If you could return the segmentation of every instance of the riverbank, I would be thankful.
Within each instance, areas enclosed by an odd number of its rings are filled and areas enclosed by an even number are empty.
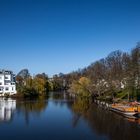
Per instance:
[[[124,117],[133,119],[137,119],[140,118],[140,103],[135,101],[136,102],[128,102],[116,103],[110,104],[106,102],[98,100],[94,100],[95,103],[100,107],[106,109],[110,111],[112,111],[118,114],[123,116]]]

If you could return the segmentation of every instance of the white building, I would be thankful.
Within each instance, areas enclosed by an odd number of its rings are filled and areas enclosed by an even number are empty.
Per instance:
[[[0,70],[0,96],[5,96],[3,95],[7,94],[11,95],[16,94],[16,89],[15,76],[12,71],[6,70]]]

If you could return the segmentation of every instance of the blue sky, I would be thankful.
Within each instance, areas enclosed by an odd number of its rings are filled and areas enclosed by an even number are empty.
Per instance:
[[[51,76],[52,75],[60,72],[67,73],[77,69],[82,68],[97,60],[107,56],[109,53],[115,50],[130,51],[134,46],[135,48],[137,42],[140,41],[140,0],[0,0],[0,49],[1,55],[0,68],[11,69],[16,73],[24,68],[28,68],[31,74],[45,72]]]

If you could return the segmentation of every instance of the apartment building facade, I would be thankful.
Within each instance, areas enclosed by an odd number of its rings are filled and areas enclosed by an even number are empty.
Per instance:
[[[6,70],[0,70],[0,96],[4,96],[6,94],[12,95],[17,93],[16,88],[15,76],[12,71]]]

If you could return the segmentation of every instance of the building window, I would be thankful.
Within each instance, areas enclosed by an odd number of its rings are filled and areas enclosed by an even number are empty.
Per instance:
[[[1,89],[0,87],[0,91],[3,91],[2,87]]]
[[[11,85],[15,85],[14,81],[13,83],[12,81]]]
[[[7,91],[10,89],[7,87],[4,89]]]
[[[1,75],[0,77],[0,81],[2,79]]]
[[[5,76],[5,79],[9,79],[8,76]]]
[[[0,85],[2,85],[2,82],[0,82]]]

